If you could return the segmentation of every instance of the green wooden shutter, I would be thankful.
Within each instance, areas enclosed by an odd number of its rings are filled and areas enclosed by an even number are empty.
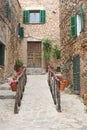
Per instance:
[[[8,19],[9,13],[9,3],[7,1],[6,6],[6,16]]]
[[[23,13],[23,22],[24,24],[29,23],[29,10],[24,10]]]
[[[80,11],[81,23],[81,31],[85,30],[84,29],[83,16],[82,3],[80,6]]]
[[[20,27],[20,37],[21,39],[24,38],[24,28],[22,27]]]
[[[11,19],[11,6],[10,8],[8,1],[6,4],[6,16],[10,21]]]
[[[80,57],[78,56],[74,57],[73,58],[73,84],[75,93],[79,94],[80,92]]]
[[[72,15],[71,18],[71,35],[72,37],[76,37],[77,35],[77,15],[75,14],[76,15]]]
[[[11,8],[9,6],[9,15],[8,19],[11,20]]]
[[[46,23],[46,11],[44,10],[40,10],[40,23]]]
[[[4,66],[4,62],[5,50],[5,45],[1,45],[0,48],[0,65]]]

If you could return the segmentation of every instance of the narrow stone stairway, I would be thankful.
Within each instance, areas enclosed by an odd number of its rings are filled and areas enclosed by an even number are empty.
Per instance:
[[[5,99],[1,99],[0,97],[0,130],[66,130],[87,130],[87,113],[85,113],[84,108],[83,102],[82,102],[81,98],[76,95],[70,94],[63,92],[61,92],[61,100],[62,112],[60,113],[57,112],[54,104],[47,81],[47,74],[43,75],[28,75],[27,78],[27,82],[22,102],[19,113],[18,114],[14,114],[14,100],[13,98]],[[10,89],[8,90],[0,90],[0,96],[2,92],[2,95],[15,95],[14,91],[13,93]]]

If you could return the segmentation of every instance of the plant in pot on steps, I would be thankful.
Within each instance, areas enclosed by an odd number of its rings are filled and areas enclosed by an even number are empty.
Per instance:
[[[16,72],[21,73],[23,69],[23,62],[21,60],[17,59],[15,62],[14,69]]]
[[[43,42],[44,51],[44,55],[45,63],[46,71],[48,71],[48,65],[50,60],[52,47],[51,42],[51,40],[47,39],[46,38]]]
[[[8,83],[11,87],[12,91],[16,91],[17,89],[17,80],[16,82],[17,77],[15,77],[8,82]]]

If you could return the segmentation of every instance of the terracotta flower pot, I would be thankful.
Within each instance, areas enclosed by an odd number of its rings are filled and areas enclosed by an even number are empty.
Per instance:
[[[68,85],[68,80],[64,80],[65,86],[66,88]]]
[[[64,90],[65,86],[65,83],[64,82],[60,82],[60,90]]]
[[[20,75],[23,71],[23,67],[19,67],[18,70],[17,75]]]
[[[11,86],[10,84],[12,91],[16,91],[17,90],[17,86],[16,83],[11,83]]]

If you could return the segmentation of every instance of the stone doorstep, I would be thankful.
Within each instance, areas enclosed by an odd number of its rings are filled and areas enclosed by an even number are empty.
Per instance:
[[[41,68],[27,68],[27,72],[26,70],[27,75],[31,74],[29,75],[33,75],[36,74],[34,75],[45,74],[46,73],[45,70],[44,70]]]

